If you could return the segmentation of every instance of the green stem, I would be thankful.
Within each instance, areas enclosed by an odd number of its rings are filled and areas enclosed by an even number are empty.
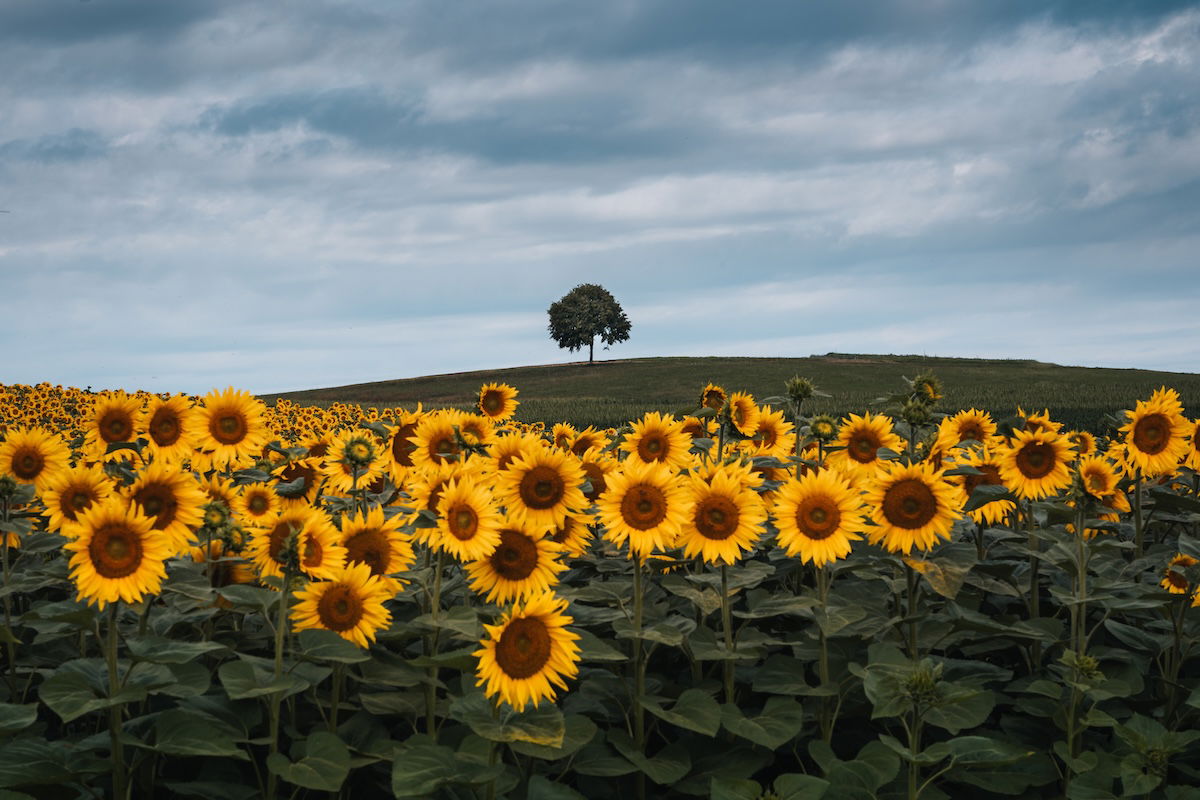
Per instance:
[[[909,761],[908,778],[908,800],[917,800],[920,794],[920,766],[914,757],[921,753],[921,740],[922,728],[921,711],[914,700],[912,713],[912,724],[908,727],[909,737],[908,748],[914,758]]]
[[[434,627],[434,632],[428,636],[428,655],[431,659],[436,657],[438,651],[440,635],[439,621],[442,578],[445,566],[445,550],[439,550],[438,554],[434,579],[434,586],[430,611]],[[436,719],[437,705],[437,684],[439,669],[435,666],[429,666],[428,671],[428,680],[426,688],[426,731],[435,744],[437,740],[437,723]]]
[[[294,573],[289,563],[284,570],[277,613],[277,620],[275,628],[274,679],[278,682],[283,673],[285,639],[288,626],[288,608],[289,596]],[[269,751],[272,756],[279,752],[279,733],[281,718],[282,692],[278,689],[270,695],[270,733]],[[267,798],[272,800],[276,797],[277,775],[269,771],[268,777]]]
[[[721,582],[722,620],[725,648],[728,655],[732,656],[734,649],[730,599],[728,585],[728,566],[723,563],[720,568]],[[734,703],[734,664],[732,658],[726,658],[723,666],[725,699],[727,703]]]
[[[830,673],[828,653],[828,641],[823,627],[818,626],[819,648],[819,658],[818,665],[820,684],[823,689],[830,684]],[[828,744],[832,741],[834,722],[832,711],[832,698],[822,695],[820,702],[820,726],[823,740]],[[815,581],[817,586],[819,607],[824,618],[826,614],[831,577],[826,566],[815,567]]]
[[[1032,499],[1027,501],[1026,514],[1026,526],[1028,539],[1029,555],[1029,603],[1030,619],[1040,618],[1039,542],[1034,533],[1035,523],[1033,504]],[[1036,641],[1031,644],[1031,656],[1032,666],[1036,668],[1041,662],[1041,643]]]
[[[1140,472],[1134,482],[1134,502],[1133,506],[1135,534],[1135,550],[1134,559],[1140,559],[1143,553],[1144,537],[1144,526],[1142,502],[1141,481]]]
[[[917,572],[905,562],[907,599],[907,647],[909,658],[915,663],[919,657],[917,633],[917,609],[919,588]]]
[[[633,583],[633,621],[635,637],[633,642],[634,696],[633,701],[635,750],[644,756],[645,742],[645,727],[644,710],[641,704],[641,700],[645,693],[645,660],[642,636],[644,620],[644,588],[642,559],[636,555],[632,557],[634,562]],[[639,771],[636,781],[636,795],[639,800],[644,800],[646,793],[645,775]]]
[[[338,725],[339,710],[343,688],[345,669],[345,665],[340,662],[335,662],[333,666],[332,681],[331,704],[331,708],[329,720],[329,731],[336,734]]]
[[[116,800],[124,800],[128,795],[128,779],[121,735],[123,724],[123,702],[109,706],[109,723],[111,746],[113,795]],[[109,697],[113,699],[120,691],[120,680],[118,672],[118,621],[119,602],[113,602],[109,606],[107,641],[105,650],[109,683]]]
[[[977,551],[977,560],[981,561],[985,559],[986,553],[984,534],[984,523],[980,522],[976,524],[975,533],[975,540]]]
[[[497,742],[491,740],[489,748],[489,767],[494,766],[498,759],[499,747]],[[488,783],[487,796],[487,800],[495,800],[496,796],[496,779],[492,778]],[[499,702],[492,703],[491,712],[493,721],[499,721]]]
[[[7,659],[7,680],[11,694],[15,694],[16,678],[16,643],[10,640],[6,643]],[[10,533],[5,530],[0,530],[0,540],[2,540],[2,553],[0,557],[2,564],[4,588],[8,587],[10,583],[10,574],[9,555],[10,551],[9,540]],[[12,594],[6,591],[3,600],[5,627],[11,638],[16,638],[12,633]],[[3,500],[1,518],[6,523],[10,521],[10,505],[7,497]]]

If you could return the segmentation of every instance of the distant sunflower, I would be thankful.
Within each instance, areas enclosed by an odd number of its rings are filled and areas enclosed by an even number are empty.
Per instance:
[[[939,426],[939,435],[944,428],[952,442],[951,446],[958,445],[969,442],[987,443],[996,432],[997,427],[988,412],[972,409],[960,411],[953,415],[945,418]]]
[[[676,471],[684,467],[690,462],[691,438],[683,430],[683,425],[670,415],[663,415],[657,412],[649,412],[631,425],[631,429],[621,444],[620,449],[629,454],[629,458],[644,463],[661,462]]]
[[[511,522],[500,529],[498,545],[487,557],[467,563],[466,568],[471,588],[479,594],[484,594],[487,602],[501,604],[547,591],[558,583],[558,574],[566,568],[557,558],[563,549],[551,539],[532,534]]]
[[[851,552],[853,542],[861,538],[857,532],[862,528],[861,499],[841,473],[834,470],[821,470],[807,473],[798,479],[790,478],[778,492],[772,511],[778,531],[778,541],[790,557],[800,557],[803,563],[810,562],[819,567],[845,557]]]
[[[325,477],[321,469],[322,458],[317,457],[308,457],[299,459],[285,461],[272,469],[271,473],[278,481],[277,490],[284,505],[309,505],[316,500],[324,483]],[[288,488],[285,493],[279,486],[292,484],[301,479],[304,481],[296,489]]]
[[[180,463],[190,458],[195,448],[195,440],[191,431],[195,429],[191,419],[194,414],[191,401],[186,395],[178,394],[165,399],[157,395],[151,397],[140,418],[138,429],[143,432],[147,441],[147,449],[154,459]]]
[[[478,447],[486,447],[496,438],[496,430],[494,422],[487,415],[471,414],[463,414],[459,419],[459,426],[462,437],[467,444]]]
[[[554,446],[566,450],[570,450],[571,445],[578,433],[574,427],[568,423],[555,423],[552,428],[551,435],[551,439]]]
[[[39,492],[61,471],[68,467],[70,459],[70,450],[59,435],[37,427],[26,429],[10,429],[5,440],[0,445],[0,475],[11,475],[18,483],[34,485]]]
[[[1024,420],[1024,430],[1028,432],[1038,432],[1059,433],[1062,427],[1062,423],[1053,421],[1050,417],[1048,409],[1043,410],[1043,412],[1026,412],[1018,405],[1017,416]]]
[[[760,410],[751,394],[742,392],[734,392],[729,398],[727,411],[729,420],[738,433],[746,437],[753,437],[757,430],[759,422]]]
[[[1067,434],[1068,441],[1071,443],[1077,457],[1091,456],[1097,454],[1097,446],[1095,437],[1089,431],[1072,431]]]
[[[170,556],[170,547],[162,534],[151,527],[152,522],[118,496],[112,496],[85,509],[78,516],[77,536],[63,546],[71,554],[68,565],[77,589],[78,599],[96,605],[103,610],[107,604],[122,601],[129,603],[139,602],[147,595],[157,594],[166,575],[164,560]]]
[[[903,441],[893,432],[892,421],[889,417],[866,412],[862,417],[851,413],[843,422],[838,434],[837,444],[843,448],[830,453],[826,460],[829,465],[837,467],[850,475],[860,478],[870,477],[884,462],[878,456],[879,450],[884,448],[897,452],[903,450]]]
[[[103,392],[96,396],[90,421],[85,427],[84,454],[89,461],[117,461],[131,459],[132,450],[123,449],[107,452],[109,445],[134,442],[137,435],[137,424],[141,411],[142,401],[137,397],[128,395],[123,391]]]
[[[1200,471],[1200,419],[1190,421],[1188,428],[1190,431],[1190,446],[1187,457],[1182,464],[1193,470]]]
[[[492,459],[494,472],[499,472],[508,468],[515,459],[531,452],[535,452],[546,448],[546,442],[538,436],[525,433],[511,433],[496,437],[488,447],[488,455]]]
[[[1004,485],[999,458],[991,451],[986,449],[969,455],[958,463],[972,467],[982,474],[957,476],[956,481],[962,490],[961,499],[964,504],[968,501],[976,488],[981,485]],[[1015,503],[1009,499],[1000,499],[991,501],[967,513],[977,524],[994,525],[1005,520],[1015,507]]]
[[[377,506],[366,513],[343,518],[341,531],[342,543],[346,549],[348,565],[361,563],[367,565],[372,575],[379,576],[393,597],[402,587],[402,583],[389,576],[410,569],[415,559],[413,548],[405,534],[400,531],[401,515],[385,518],[382,508]]]
[[[548,531],[561,525],[569,513],[585,508],[588,504],[581,487],[586,477],[579,459],[568,451],[553,448],[527,453],[513,461],[506,470],[497,474],[494,487],[497,502],[504,506],[512,517],[532,530]]]
[[[1180,461],[1187,457],[1189,448],[1187,437],[1190,426],[1183,415],[1178,393],[1164,388],[1154,392],[1148,401],[1138,401],[1135,410],[1128,413],[1128,421],[1119,431],[1125,435],[1128,457],[1142,475],[1151,476],[1164,475],[1173,473]]]
[[[1071,475],[1068,466],[1071,460],[1071,451],[1065,438],[1050,430],[1043,429],[1036,431],[1016,431],[1008,446],[999,451],[999,466],[1004,483],[1021,499],[1040,499],[1055,494],[1070,485]]]
[[[388,627],[392,617],[384,605],[394,594],[366,564],[353,563],[335,572],[329,580],[309,582],[305,588],[293,593],[298,601],[289,612],[296,630],[318,629],[331,631],[363,648],[374,642],[378,631]]]
[[[720,386],[709,382],[700,393],[699,405],[703,408],[707,407],[718,413],[721,412],[728,399],[725,389]]]
[[[499,422],[507,420],[513,416],[519,403],[517,399],[518,390],[508,384],[498,383],[488,383],[481,387],[477,405],[481,413],[495,421]]]
[[[928,551],[940,540],[948,539],[955,521],[961,514],[961,507],[954,488],[944,480],[942,472],[924,464],[905,465],[892,463],[880,468],[867,488],[864,498],[875,527],[867,528],[866,532],[872,543],[881,545],[890,552],[910,553],[914,549]]]
[[[224,541],[220,539],[215,539],[207,543],[207,558],[205,554],[206,548],[203,544],[190,548],[189,553],[194,563],[203,564],[210,561],[209,570],[211,585],[217,588],[232,585],[253,583],[257,576],[253,568],[245,560],[236,558],[236,553],[228,549]],[[217,602],[222,602],[223,598]]]
[[[250,527],[262,527],[272,521],[275,515],[279,512],[281,505],[280,499],[269,485],[261,483],[246,484],[242,489],[241,494],[236,496],[230,508],[239,516],[242,523]]]
[[[438,502],[438,547],[463,562],[479,560],[490,554],[499,543],[503,518],[497,510],[490,494],[480,482],[470,478],[449,481],[444,487]]]
[[[577,433],[573,439],[570,446],[571,452],[580,457],[589,450],[594,448],[603,449],[610,443],[607,436],[593,426],[588,426],[587,428]]]
[[[90,467],[78,467],[56,473],[40,494],[48,515],[47,530],[60,532],[66,537],[71,538],[78,535],[77,529],[78,515],[90,507],[105,500],[112,494],[113,488],[112,482],[98,464]]]
[[[655,552],[674,547],[694,503],[689,491],[682,485],[671,470],[661,463],[642,463],[627,460],[614,472],[607,476],[607,490],[598,500],[599,518],[605,528],[604,537],[618,546],[628,545],[631,556],[643,559]]]
[[[247,392],[235,389],[231,386],[223,391],[214,390],[205,395],[190,421],[189,433],[196,438],[198,448],[206,454],[205,460],[214,467],[220,469],[232,468],[248,461],[260,453],[267,440],[267,430],[263,417],[266,409],[262,401]]]
[[[735,565],[743,554],[751,550],[762,534],[768,514],[758,494],[744,485],[738,476],[719,467],[708,479],[692,474],[688,479],[694,505],[682,524],[680,539],[686,558],[702,557],[705,563]]]
[[[565,679],[577,677],[580,649],[576,641],[579,636],[565,628],[574,620],[565,614],[566,602],[548,591],[515,605],[496,625],[484,625],[487,637],[475,653],[479,660],[476,685],[484,687],[487,696],[507,703],[520,713],[529,705],[536,706],[544,699],[553,699],[555,695],[553,685],[566,690]]]
[[[217,472],[213,472],[205,479],[199,481],[198,485],[209,501],[221,502],[227,508],[232,510],[236,502],[238,490],[233,481]]]
[[[156,461],[141,471],[135,482],[125,490],[126,496],[150,520],[154,529],[162,532],[168,544],[171,556],[184,554],[192,544],[194,527],[198,526],[203,518],[202,506],[209,500],[199,488],[192,473],[181,471],[179,465]]]

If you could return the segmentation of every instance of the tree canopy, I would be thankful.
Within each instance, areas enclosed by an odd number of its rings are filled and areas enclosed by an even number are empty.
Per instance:
[[[628,318],[615,298],[601,286],[596,284],[582,284],[577,286],[548,308],[550,337],[560,346],[574,352],[585,346],[589,347],[589,363],[594,362],[594,345],[597,337],[606,345],[628,340],[631,324]]]

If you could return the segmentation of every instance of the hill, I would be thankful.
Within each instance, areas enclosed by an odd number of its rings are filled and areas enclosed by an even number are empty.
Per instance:
[[[456,406],[466,408],[473,404],[481,384],[494,381],[507,383],[521,390],[518,418],[527,421],[567,421],[577,425],[616,426],[651,410],[681,412],[695,407],[701,388],[709,381],[761,397],[783,394],[784,381],[797,374],[808,378],[831,397],[812,402],[812,410],[840,414],[868,410],[877,397],[903,387],[903,378],[931,368],[945,385],[944,410],[977,407],[1002,416],[1013,414],[1019,404],[1027,410],[1049,408],[1053,417],[1071,426],[1104,432],[1105,415],[1129,407],[1163,385],[1179,390],[1191,416],[1200,415],[1200,375],[1128,369],[1073,367],[1033,361],[831,353],[803,358],[669,357],[556,364],[438,375],[325,388],[262,396],[269,403],[280,397],[302,404],[326,405],[336,401],[372,406]]]

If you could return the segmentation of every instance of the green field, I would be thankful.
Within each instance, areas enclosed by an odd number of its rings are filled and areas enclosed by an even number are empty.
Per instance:
[[[1124,369],[1072,367],[1027,360],[999,360],[832,353],[804,358],[669,357],[545,365],[439,375],[326,388],[262,396],[269,403],[280,396],[301,404],[325,405],[338,401],[369,406],[470,406],[483,382],[498,381],[513,385],[521,391],[518,420],[548,422],[567,421],[577,425],[617,426],[651,410],[682,412],[695,407],[700,389],[710,380],[732,390],[748,391],[759,398],[782,394],[785,380],[797,374],[809,378],[832,397],[814,400],[806,411],[843,414],[872,408],[877,397],[903,387],[903,378],[931,368],[945,385],[944,410],[979,407],[1001,417],[1014,413],[1019,402],[1024,408],[1049,408],[1053,417],[1070,426],[1104,433],[1107,414],[1132,405],[1163,385],[1179,390],[1190,415],[1200,415],[1200,374]]]

